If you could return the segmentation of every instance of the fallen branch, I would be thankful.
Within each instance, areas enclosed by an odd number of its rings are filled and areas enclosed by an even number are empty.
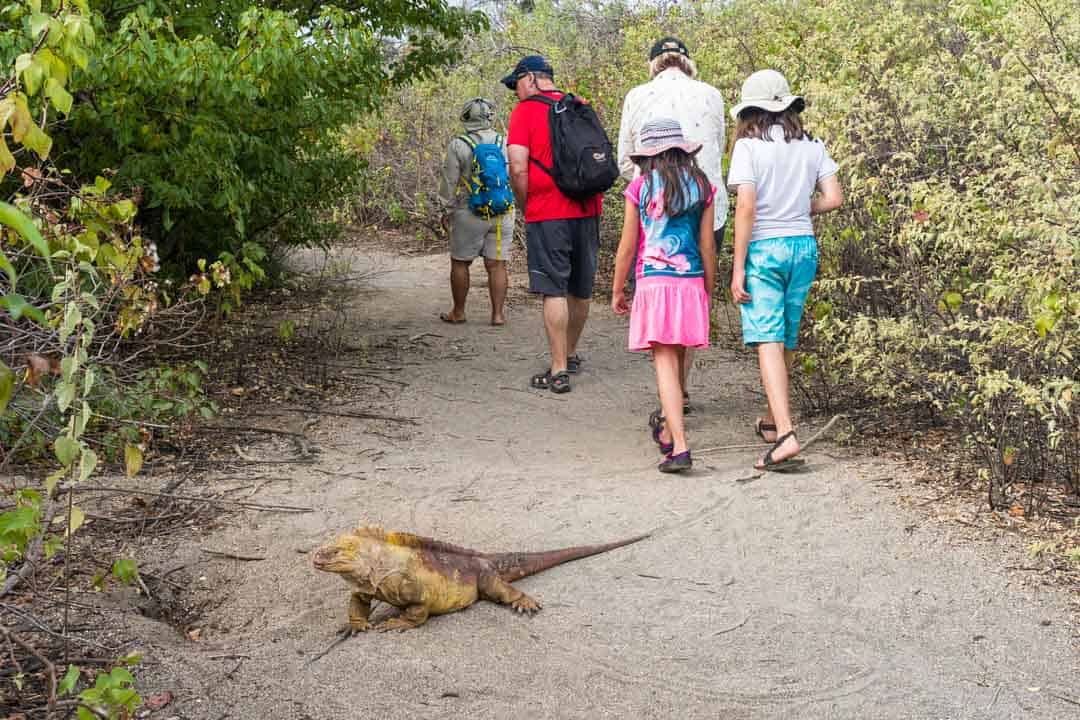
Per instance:
[[[267,558],[264,556],[253,556],[241,555],[232,553],[200,548],[201,551],[210,555],[243,561],[261,561]]]
[[[301,464],[312,463],[313,461],[310,457],[310,453],[303,453],[297,457],[284,460],[261,460],[247,455],[238,445],[234,444],[233,449],[240,458],[246,462],[254,464]]]
[[[752,613],[748,613],[746,617],[740,622],[728,628],[713,633],[713,637],[732,632],[740,628],[745,625],[748,621]]]
[[[79,485],[74,489],[79,491],[106,492],[125,494],[141,495],[204,503],[227,506],[238,506],[247,509],[278,512],[307,513],[315,512],[314,508],[298,506],[263,504],[241,501],[236,501],[196,496],[161,493],[148,491],[113,487]]]
[[[215,425],[208,425],[204,428],[213,431],[238,432],[254,432],[298,438],[302,440],[309,439],[302,433],[291,431],[251,426],[241,425],[224,426]]]
[[[763,447],[761,443],[745,444],[725,446],[719,446],[698,450],[694,450],[694,455],[699,455],[711,453],[750,449],[758,449]],[[801,448],[800,452],[804,451],[826,434],[839,420],[846,417],[844,414],[836,414],[829,421],[808,440],[801,444]]]
[[[324,650],[309,660],[304,664],[304,668],[309,666],[329,653],[339,645],[353,636],[353,631],[349,627],[340,632],[337,638]]]
[[[1080,701],[1074,699],[1069,697],[1051,692],[1047,694],[1055,698],[1080,707]]]
[[[376,413],[358,412],[340,412],[317,409],[289,408],[281,408],[285,411],[337,417],[342,417],[360,419],[381,420],[405,424],[418,425],[417,418],[385,415]]]
[[[55,667],[48,659],[39,653],[36,649],[21,638],[13,633],[5,627],[0,626],[0,630],[9,641],[13,642],[35,657],[48,670],[48,679],[49,695],[48,706],[50,710],[54,709],[56,704],[56,691],[57,685]]]

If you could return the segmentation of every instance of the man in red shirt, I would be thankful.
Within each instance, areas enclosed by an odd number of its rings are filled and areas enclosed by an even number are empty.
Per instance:
[[[543,317],[550,350],[550,369],[531,378],[532,387],[563,393],[571,390],[569,375],[577,372],[581,363],[577,345],[588,315],[599,248],[599,221],[602,194],[583,202],[571,199],[559,190],[548,170],[553,166],[548,103],[526,100],[537,94],[558,101],[562,96],[553,83],[553,69],[542,56],[525,56],[502,82],[507,88],[516,92],[519,102],[510,115],[507,139],[511,184],[518,207],[524,209],[530,292],[543,295]]]

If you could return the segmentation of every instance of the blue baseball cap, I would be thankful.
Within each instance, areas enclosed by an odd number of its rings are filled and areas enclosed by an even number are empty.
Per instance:
[[[532,72],[542,72],[553,76],[554,72],[551,66],[546,59],[539,55],[530,55],[522,58],[517,64],[512,72],[501,80],[501,83],[509,89],[514,90],[519,79]]]

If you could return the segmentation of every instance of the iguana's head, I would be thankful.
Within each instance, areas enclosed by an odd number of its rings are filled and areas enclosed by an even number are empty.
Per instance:
[[[363,561],[362,552],[368,541],[364,538],[354,534],[348,533],[339,536],[332,542],[317,549],[313,556],[313,563],[315,568],[322,571],[340,574],[351,574],[360,569],[359,565],[367,566]]]

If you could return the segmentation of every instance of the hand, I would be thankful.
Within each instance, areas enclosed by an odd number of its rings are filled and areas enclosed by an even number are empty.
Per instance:
[[[750,302],[751,296],[745,291],[745,271],[734,271],[730,288],[733,300],[737,304],[744,304]]]
[[[619,316],[626,315],[630,309],[627,303],[624,292],[621,290],[617,290],[612,293],[611,306],[614,313]]]

